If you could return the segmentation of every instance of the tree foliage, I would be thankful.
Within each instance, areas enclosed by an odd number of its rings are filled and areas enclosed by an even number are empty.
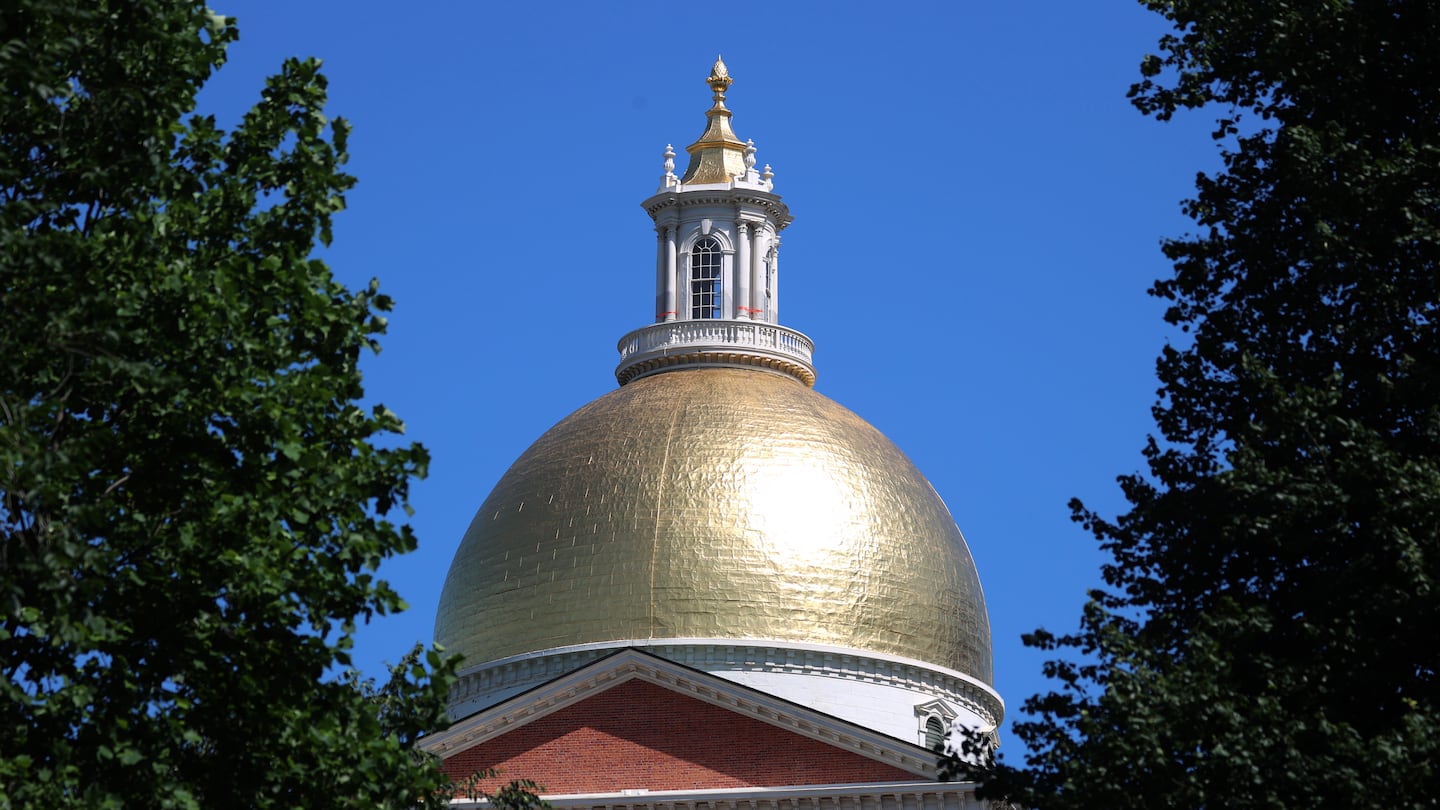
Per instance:
[[[0,807],[411,806],[442,788],[443,776],[408,747],[417,732],[440,725],[449,665],[433,652],[398,669],[382,710],[343,677],[355,623],[403,607],[399,596],[373,574],[382,559],[415,547],[412,534],[386,517],[405,505],[409,480],[426,469],[425,450],[390,439],[403,425],[384,407],[361,408],[360,353],[376,347],[390,303],[374,283],[357,292],[340,285],[313,253],[331,239],[331,219],[354,180],[344,172],[347,126],[323,115],[327,87],[315,61],[288,60],[233,132],[222,132],[212,117],[192,115],[197,92],[236,37],[234,22],[184,0],[11,0],[0,11],[0,463]]]
[[[500,769],[488,768],[477,771],[469,776],[452,784],[446,795],[454,800],[484,801],[497,810],[543,810],[552,806],[540,797],[539,792],[543,788],[530,779],[515,779],[501,785],[492,792],[484,789],[484,785],[494,781],[502,776]]]
[[[990,776],[990,790],[1037,808],[1158,808],[1431,807],[1440,795],[1440,594],[1440,105],[1440,4],[1419,0],[1327,0],[1263,3],[1246,0],[1146,0],[1175,25],[1130,92],[1138,110],[1162,120],[1188,109],[1214,110],[1223,169],[1197,177],[1197,194],[1184,205],[1197,231],[1163,244],[1175,273],[1152,288],[1185,338],[1159,357],[1158,435],[1144,451],[1149,473],[1120,479],[1129,510],[1111,520],[1075,504],[1075,514],[1112,557],[1075,634],[1036,632],[1026,643],[1058,654],[1046,668],[1057,690],[1030,699],[1016,732],[1030,748],[1026,767],[1002,764]]]

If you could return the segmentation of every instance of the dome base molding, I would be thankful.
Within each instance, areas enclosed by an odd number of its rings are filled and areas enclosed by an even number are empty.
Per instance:
[[[910,659],[845,648],[759,640],[697,639],[623,640],[556,648],[518,655],[462,670],[449,700],[452,718],[464,717],[564,675],[623,648],[637,648],[679,664],[758,689],[908,741],[915,738],[913,707],[940,699],[955,708],[958,722],[986,731],[997,727],[1004,715],[1003,701],[991,687],[962,673]]]

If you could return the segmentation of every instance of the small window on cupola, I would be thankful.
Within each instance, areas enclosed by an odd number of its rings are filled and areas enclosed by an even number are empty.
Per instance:
[[[720,242],[713,236],[707,236],[696,243],[691,252],[690,273],[690,318],[695,319],[713,319],[721,317],[721,284],[722,250]]]

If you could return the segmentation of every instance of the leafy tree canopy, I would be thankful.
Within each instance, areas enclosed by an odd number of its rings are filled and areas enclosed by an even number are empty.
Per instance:
[[[385,408],[361,408],[360,353],[376,349],[390,303],[377,286],[349,291],[314,256],[354,180],[344,172],[347,126],[323,115],[327,87],[315,61],[288,60],[233,132],[193,112],[196,94],[237,36],[234,22],[184,0],[9,0],[0,14],[0,521],[0,807],[409,806],[435,795],[444,778],[408,748],[417,732],[440,725],[449,666],[432,653],[400,668],[378,704],[343,676],[355,623],[403,607],[399,596],[373,574],[381,560],[415,547],[413,535],[385,517],[406,503],[408,482],[426,469],[425,450],[388,439],[403,427]]]
[[[1198,228],[1162,247],[1175,272],[1153,287],[1185,337],[1159,358],[1158,434],[1145,450],[1149,473],[1120,479],[1129,510],[1110,520],[1075,504],[1075,514],[1112,556],[1074,634],[1034,633],[1026,643],[1058,654],[1046,668],[1057,690],[1030,699],[1016,733],[1031,749],[1024,767],[1002,763],[990,776],[990,790],[1036,808],[1161,808],[1432,807],[1440,791],[1440,413],[1440,43],[1440,5],[1426,0],[1317,0],[1305,3],[1258,3],[1251,0],[1145,0],[1174,24],[1129,94],[1140,111],[1164,121],[1188,108],[1214,111],[1224,169],[1197,177],[1197,194],[1183,206]]]

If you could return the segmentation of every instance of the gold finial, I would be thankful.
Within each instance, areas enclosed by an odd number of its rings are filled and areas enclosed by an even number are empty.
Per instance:
[[[686,184],[727,183],[746,171],[744,160],[745,144],[736,137],[730,125],[730,112],[725,105],[725,93],[733,82],[722,57],[718,56],[706,81],[713,92],[713,105],[707,113],[707,128],[698,141],[686,148],[691,156],[690,165],[681,181]]]

